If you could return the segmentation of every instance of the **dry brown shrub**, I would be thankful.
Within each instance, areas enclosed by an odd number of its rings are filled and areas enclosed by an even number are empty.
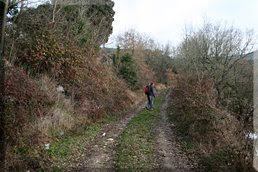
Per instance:
[[[205,158],[202,161],[207,168],[211,168],[212,165],[221,164],[228,162],[227,166],[236,169],[250,169],[251,167],[252,158],[250,152],[247,148],[247,142],[245,136],[241,131],[241,122],[239,121],[232,115],[221,107],[217,107],[216,101],[217,97],[216,92],[211,81],[208,78],[200,80],[194,76],[184,76],[182,75],[177,77],[177,84],[172,94],[172,104],[174,119],[178,124],[178,131],[189,139],[199,143],[195,152]],[[224,154],[228,154],[227,158]]]
[[[90,66],[86,69],[85,74],[86,72],[86,77],[85,81],[81,85],[77,85],[75,89],[75,96],[76,108],[79,114],[87,114],[91,118],[95,120],[101,118],[107,114],[112,114],[123,111],[130,108],[134,103],[133,99],[128,92],[130,89],[122,80],[118,79],[115,73],[113,73],[112,69],[102,64],[92,62]]]
[[[175,88],[177,84],[177,78],[176,74],[173,73],[171,69],[167,69],[165,74],[167,78],[168,82],[167,85],[173,88]]]
[[[161,91],[167,88],[164,84],[161,84],[159,83],[155,85],[156,91],[160,92]]]
[[[6,122],[7,146],[7,157],[10,157],[11,159],[6,160],[9,166],[19,166],[22,161],[24,165],[25,164],[31,163],[33,160],[32,156],[33,152],[32,148],[36,148],[41,144],[44,139],[43,135],[41,135],[39,130],[32,127],[35,125],[36,119],[44,117],[48,115],[48,110],[54,106],[55,100],[50,98],[44,91],[40,90],[40,85],[36,81],[31,79],[25,71],[20,68],[10,66],[6,69],[5,92],[6,100],[5,104]],[[11,158],[12,156],[19,158],[17,159]]]
[[[147,84],[152,81],[156,81],[155,73],[152,69],[151,67],[146,64],[146,57],[145,50],[141,47],[137,47],[134,51],[133,57],[135,60],[136,64],[138,68],[138,78],[139,84],[142,88],[143,87]]]

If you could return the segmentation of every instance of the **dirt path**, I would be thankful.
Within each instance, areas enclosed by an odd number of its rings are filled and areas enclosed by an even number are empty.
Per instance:
[[[116,145],[117,139],[117,138],[122,132],[126,127],[128,123],[138,112],[144,108],[145,104],[146,103],[142,103],[139,107],[118,122],[114,124],[110,124],[103,128],[101,133],[95,138],[93,142],[88,145],[85,149],[85,153],[84,151],[80,156],[79,155],[75,161],[66,171],[91,171],[102,170],[104,169],[113,171],[114,169],[114,163],[115,151],[114,149]]]
[[[170,90],[167,94],[165,102],[161,108],[161,112],[162,118],[156,130],[157,134],[157,146],[159,157],[158,159],[159,163],[161,169],[172,171],[193,171],[193,166],[189,165],[187,158],[184,154],[180,151],[179,146],[176,142],[175,136],[172,130],[168,121],[167,114],[167,108],[169,100]]]
[[[76,158],[72,164],[66,171],[108,171],[114,171],[114,159],[116,155],[115,148],[117,143],[117,139],[119,135],[123,132],[130,120],[139,112],[145,107],[145,103],[141,105],[132,112],[127,115],[119,121],[113,124],[109,124],[105,126],[97,137],[86,147],[84,152]],[[168,92],[166,98],[165,102],[161,108],[161,119],[156,129],[155,129],[157,141],[157,153],[159,168],[166,171],[193,171],[193,166],[189,165],[187,158],[180,150],[178,145],[176,142],[175,136],[171,128],[167,118],[167,107],[168,105],[170,92]]]

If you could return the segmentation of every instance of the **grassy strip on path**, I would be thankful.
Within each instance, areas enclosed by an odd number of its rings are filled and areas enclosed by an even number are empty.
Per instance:
[[[63,171],[62,169],[68,165],[75,156],[78,156],[79,152],[83,150],[84,146],[91,140],[101,131],[102,127],[106,124],[112,123],[118,120],[119,119],[114,116],[107,116],[97,122],[91,124],[87,127],[78,127],[78,129],[74,132],[68,133],[58,137],[51,143],[50,148],[47,152],[47,156],[51,157],[52,161],[53,159],[51,171]],[[46,171],[42,169],[38,171]]]
[[[150,110],[144,110],[140,112],[129,122],[128,126],[125,130],[121,135],[118,141],[117,150],[117,155],[115,163],[115,166],[117,170],[125,169],[134,171],[138,169],[139,170],[149,170],[157,167],[157,163],[155,147],[155,137],[154,128],[159,122],[161,118],[160,112],[160,108],[165,98],[164,94],[162,94],[156,98],[155,106],[154,110],[148,111]]]

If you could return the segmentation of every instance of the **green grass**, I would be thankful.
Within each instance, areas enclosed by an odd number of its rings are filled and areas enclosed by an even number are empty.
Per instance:
[[[50,148],[48,151],[46,156],[47,156],[53,160],[52,162],[53,166],[51,171],[58,171],[65,167],[71,160],[75,156],[82,150],[83,150],[84,146],[100,132],[103,125],[114,122],[118,119],[116,117],[108,116],[106,116],[106,117],[99,121],[95,123],[90,124],[88,127],[80,127],[75,131],[68,133],[64,134],[63,136],[59,136],[50,144]]]
[[[115,166],[117,170],[125,169],[134,171],[141,170],[139,171],[145,170],[149,170],[156,167],[155,144],[155,139],[154,130],[153,130],[158,123],[160,119],[160,107],[164,99],[164,95],[160,95],[160,96],[156,98],[155,106],[154,110],[150,111],[148,110],[144,110],[138,113],[129,123],[126,129],[121,135],[119,139],[117,147],[116,146],[117,151],[117,155],[115,163]]]
[[[67,156],[72,153],[74,145],[81,145],[81,143],[91,139],[92,138],[100,131],[100,127],[98,125],[94,124],[85,129],[84,133],[81,133],[81,135],[77,135],[76,138],[69,134],[70,135],[65,135],[53,142],[49,150],[48,149],[48,154],[55,157],[55,159],[57,159],[61,160]]]

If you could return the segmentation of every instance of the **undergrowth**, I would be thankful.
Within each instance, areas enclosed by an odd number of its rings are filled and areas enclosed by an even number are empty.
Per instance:
[[[252,150],[247,147],[247,141],[241,134],[241,127],[240,122],[231,115],[227,111],[220,109],[216,106],[216,95],[211,82],[207,79],[202,80],[199,84],[196,78],[184,76],[185,77],[178,80],[178,83],[170,96],[172,101],[169,106],[169,118],[170,122],[175,124],[175,129],[178,139],[181,144],[181,149],[191,156],[193,161],[198,163],[199,170],[206,171],[253,171],[252,164],[252,158],[251,154]]]
[[[7,136],[6,165],[9,170],[34,170],[56,166],[60,166],[66,162],[66,159],[76,151],[78,147],[91,138],[99,131],[99,121],[105,122],[110,122],[111,117],[110,114],[120,117],[127,111],[138,101],[138,95],[128,90],[124,91],[125,84],[114,76],[110,70],[104,67],[100,70],[101,64],[93,66],[95,67],[87,83],[77,88],[74,92],[74,99],[72,100],[71,96],[66,92],[62,93],[57,91],[58,83],[50,77],[45,75],[44,76],[32,77],[23,69],[18,67],[12,66],[6,69],[6,81],[5,85],[6,91],[6,130]],[[46,154],[45,145],[50,143],[50,148]],[[68,89],[64,86],[65,92]]]

